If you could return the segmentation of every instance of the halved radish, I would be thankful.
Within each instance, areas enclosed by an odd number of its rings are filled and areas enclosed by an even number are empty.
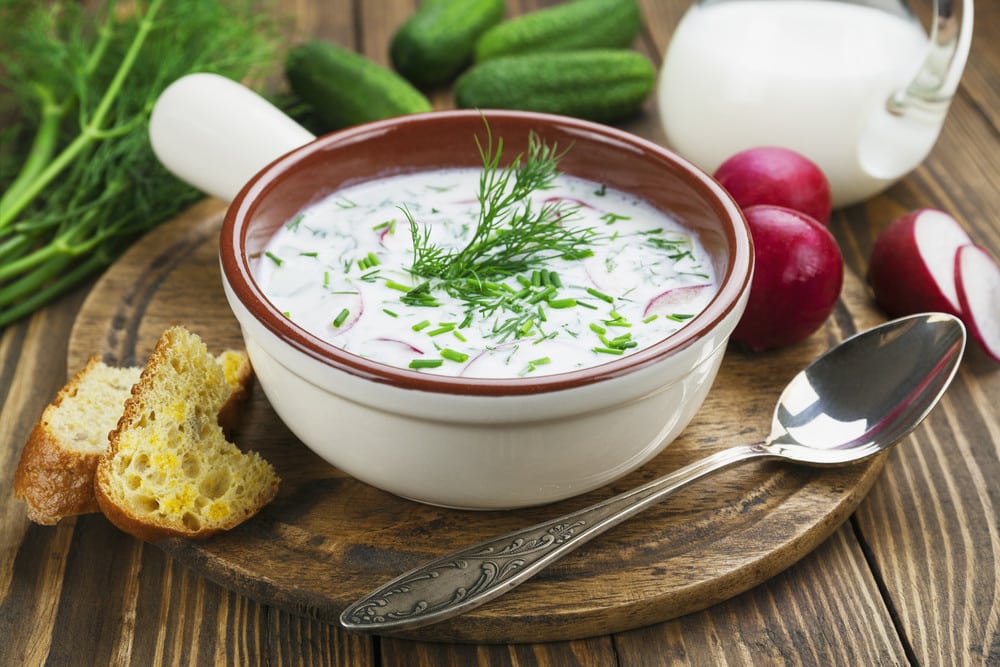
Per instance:
[[[985,248],[974,244],[966,244],[957,249],[954,264],[954,274],[958,300],[962,311],[962,317],[972,336],[990,357],[1000,363],[1000,266]]]
[[[955,284],[955,256],[960,246],[972,243],[966,231],[951,215],[935,209],[918,209],[898,218],[886,227],[876,241],[870,257],[868,279],[877,303],[889,315],[895,317],[926,311],[940,311],[958,316],[961,310]]]
[[[705,290],[712,290],[712,284],[698,284],[670,289],[656,296],[649,301],[644,310],[643,315],[645,317],[655,314],[663,314],[667,315],[677,313],[677,308],[692,303],[704,294]]]

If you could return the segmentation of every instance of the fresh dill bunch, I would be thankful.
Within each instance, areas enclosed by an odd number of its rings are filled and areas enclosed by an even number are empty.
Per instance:
[[[278,62],[276,22],[250,0],[140,0],[121,4],[108,0],[92,10],[75,1],[0,0],[0,88],[8,92],[1,111],[9,118],[0,150],[0,328],[19,319],[107,267],[139,236],[188,207],[204,195],[173,177],[156,159],[148,140],[148,119],[153,103],[166,86],[187,73],[205,70],[240,80],[258,77]]]
[[[504,339],[537,319],[537,307],[503,283],[506,279],[538,269],[554,258],[581,259],[594,255],[591,246],[598,237],[593,228],[573,227],[578,207],[558,200],[537,205],[531,199],[537,191],[551,188],[558,173],[558,162],[565,153],[544,143],[535,132],[529,134],[527,152],[518,155],[505,167],[501,167],[503,138],[494,139],[487,122],[485,146],[476,135],[475,140],[483,165],[477,196],[480,208],[476,225],[468,242],[461,248],[445,247],[433,243],[429,227],[420,226],[407,209],[402,209],[409,225],[413,248],[413,259],[409,272],[423,281],[400,300],[413,306],[436,306],[433,291],[440,290],[466,303],[467,320],[475,313],[489,317],[501,310],[512,313],[514,318],[505,320],[506,326],[498,327],[497,335]]]

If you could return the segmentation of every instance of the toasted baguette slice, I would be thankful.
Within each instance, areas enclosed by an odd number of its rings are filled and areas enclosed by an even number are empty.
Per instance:
[[[51,404],[47,406],[31,432],[21,455],[14,479],[14,495],[26,501],[28,518],[37,523],[52,526],[64,517],[100,511],[94,493],[94,474],[100,458],[108,449],[108,435],[117,425],[132,387],[140,378],[142,367],[112,367],[93,357],[59,392]],[[245,351],[226,350],[216,358],[223,369],[231,392],[219,415],[219,421],[227,430],[237,423],[239,405],[247,396],[253,371]]]
[[[30,434],[15,472],[14,483],[15,495],[27,501],[27,516],[36,523],[52,525],[67,516],[99,511],[93,491],[94,473],[100,457],[107,449],[109,433],[116,425],[131,387],[140,377],[141,367],[118,368],[109,366],[94,357],[60,390],[51,404],[46,407]]]
[[[110,433],[108,452],[100,459],[95,478],[96,499],[101,510],[118,528],[149,542],[171,537],[202,538],[235,527],[268,503],[275,496],[279,481],[272,467],[255,452],[245,454],[227,440],[216,418],[230,393],[223,369],[198,336],[179,326],[164,331],[124,406],[117,428]]]

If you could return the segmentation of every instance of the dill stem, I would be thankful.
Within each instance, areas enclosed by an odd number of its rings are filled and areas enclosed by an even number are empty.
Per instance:
[[[0,264],[0,282],[60,257],[76,257],[90,250],[110,235],[110,231],[100,232],[92,234],[93,228],[101,222],[94,217],[98,212],[94,209],[89,209],[69,227],[62,231],[47,243],[28,253]],[[125,183],[119,182],[109,184],[105,194],[111,195],[125,188]],[[82,241],[74,244],[74,239],[82,239]]]
[[[83,279],[97,272],[106,265],[106,261],[98,255],[92,255],[83,262],[74,266],[67,273],[58,273],[67,266],[69,258],[61,258],[54,262],[41,267],[23,281],[11,286],[16,289],[4,289],[0,301],[0,324],[1,328],[29,314],[41,306],[73,288]],[[15,300],[14,305],[8,307],[7,303]],[[54,281],[49,280],[57,275]]]
[[[38,170],[37,176],[23,186],[0,210],[0,230],[7,226],[66,168],[85,150],[92,144],[101,139],[104,120],[120,91],[138,56],[148,35],[155,23],[154,18],[164,0],[152,0],[139,23],[134,37],[120,64],[94,112],[83,126],[76,138],[42,169]]]
[[[41,119],[28,156],[17,176],[0,198],[0,228],[7,226],[14,218],[9,218],[2,212],[10,210],[13,201],[26,188],[51,158],[57,142],[61,120],[67,106],[56,104],[49,89],[41,86],[35,86],[36,93],[41,102]]]

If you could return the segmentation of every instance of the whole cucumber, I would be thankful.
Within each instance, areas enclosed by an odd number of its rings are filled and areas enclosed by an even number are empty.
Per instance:
[[[508,55],[517,55],[540,51],[563,51],[596,48],[625,48],[632,43],[641,30],[642,18],[636,0],[575,0],[522,15],[490,28],[475,42],[474,61],[479,62]]]
[[[537,111],[562,114],[602,122],[614,121],[636,113],[652,90],[655,77],[655,67],[643,54],[627,49],[592,49],[582,51],[544,52],[498,58],[476,64],[458,79],[455,86],[456,105],[462,108],[500,108]]]
[[[402,25],[394,36],[390,46],[390,58],[396,70],[415,85],[422,87],[430,87],[451,81],[461,69],[471,62],[476,41],[483,32],[503,19],[505,8],[504,0],[425,0],[407,22]]]
[[[426,96],[397,74],[362,55],[324,41],[311,41],[293,47],[285,58],[285,74],[292,91],[311,106],[316,115],[329,125],[327,131],[389,117],[432,110],[432,106]]]

